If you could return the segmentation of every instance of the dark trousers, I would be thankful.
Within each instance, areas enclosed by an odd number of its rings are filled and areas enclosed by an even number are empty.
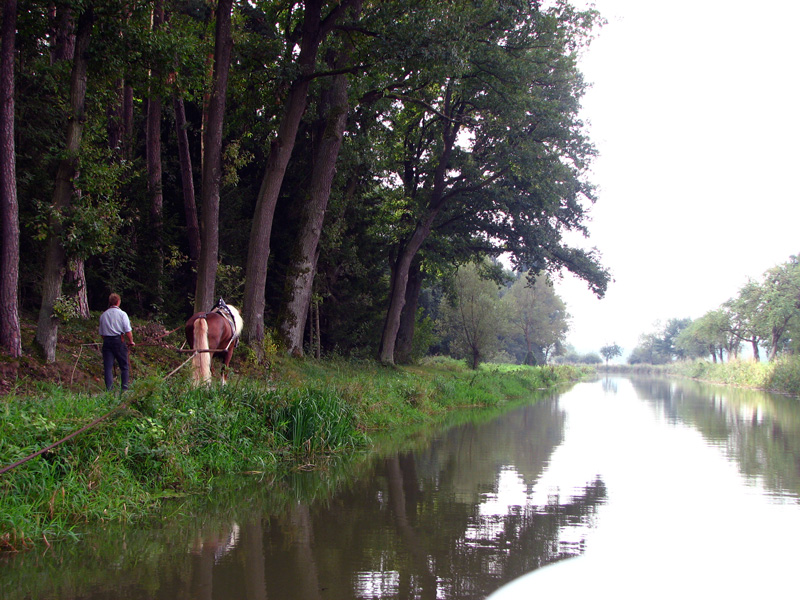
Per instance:
[[[110,391],[112,389],[114,380],[113,375],[113,368],[115,359],[120,368],[121,386],[122,390],[127,390],[129,383],[129,373],[128,350],[126,345],[122,340],[120,336],[104,336],[102,350],[104,369],[104,376],[106,388]]]

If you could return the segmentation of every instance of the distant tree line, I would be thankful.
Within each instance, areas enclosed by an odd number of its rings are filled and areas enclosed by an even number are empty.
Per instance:
[[[737,295],[697,319],[670,319],[660,330],[641,336],[638,345],[628,358],[630,363],[663,364],[677,359],[705,357],[714,362],[738,357],[744,345],[748,345],[755,360],[761,360],[763,349],[771,362],[783,354],[797,354],[800,350],[800,256],[791,256],[789,260],[766,271],[759,280],[750,279],[739,291]]]
[[[214,305],[218,296],[240,306],[247,326],[243,337],[257,350],[270,335],[289,353],[300,355],[310,349],[377,357],[386,364],[411,360],[422,297],[459,284],[455,267],[506,254],[519,272],[572,271],[601,297],[610,277],[596,253],[567,245],[565,232],[586,233],[587,210],[596,199],[586,172],[595,152],[578,114],[585,85],[576,63],[600,21],[595,10],[577,10],[567,2],[389,0],[221,1],[187,0],[7,0],[3,4],[0,115],[0,207],[2,214],[0,345],[13,357],[22,354],[19,310],[38,313],[35,343],[47,361],[54,361],[59,323],[105,308],[109,291],[118,291],[132,316],[173,323]],[[546,359],[555,343],[527,339],[513,352],[528,362]],[[470,353],[468,341],[450,338],[459,352]]]

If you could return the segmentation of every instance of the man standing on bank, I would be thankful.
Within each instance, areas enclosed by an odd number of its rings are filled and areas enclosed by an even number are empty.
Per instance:
[[[122,391],[128,390],[129,382],[128,346],[135,346],[133,339],[131,326],[128,315],[120,309],[121,297],[113,292],[109,297],[109,308],[101,314],[99,321],[99,333],[103,338],[102,354],[103,358],[105,385],[109,392],[113,386],[113,368],[115,359],[120,368],[121,386]],[[127,343],[123,343],[123,337],[127,339]]]

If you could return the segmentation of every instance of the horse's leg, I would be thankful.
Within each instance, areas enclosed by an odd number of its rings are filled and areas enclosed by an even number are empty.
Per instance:
[[[228,367],[232,357],[233,349],[229,349],[225,354],[222,365],[221,370],[221,378],[223,386],[227,380],[227,375]]]

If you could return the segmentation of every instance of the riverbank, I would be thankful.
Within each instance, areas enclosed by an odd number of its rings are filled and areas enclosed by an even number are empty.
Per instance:
[[[453,360],[439,360],[415,367],[387,368],[371,361],[282,359],[273,361],[263,377],[236,375],[228,385],[194,389],[185,375],[165,380],[161,374],[136,378],[131,390],[121,397],[114,394],[70,391],[60,385],[41,383],[22,394],[13,391],[0,399],[0,467],[8,465],[76,431],[101,416],[109,415],[95,426],[42,455],[0,475],[0,547],[6,551],[20,551],[77,536],[75,528],[84,523],[127,522],[153,515],[167,498],[211,492],[216,476],[240,473],[278,474],[313,467],[323,457],[338,453],[369,452],[371,434],[433,424],[458,411],[495,407],[588,374],[587,370],[571,366],[519,367],[485,365],[476,372]]]
[[[622,365],[598,366],[598,371],[609,372],[651,374],[675,375],[709,382],[761,390],[793,396],[800,396],[800,356],[784,356],[773,362],[757,362],[750,360],[734,360],[723,363],[714,363],[703,360],[683,361],[661,365]]]

